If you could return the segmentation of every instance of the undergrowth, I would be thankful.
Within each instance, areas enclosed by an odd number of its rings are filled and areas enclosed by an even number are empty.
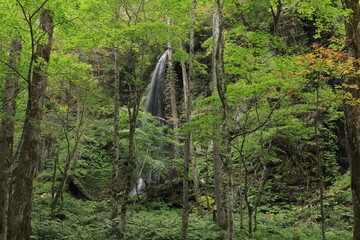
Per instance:
[[[65,239],[74,240],[89,239],[93,240],[138,239],[175,240],[180,239],[181,233],[181,209],[172,209],[161,203],[153,204],[156,209],[150,207],[146,209],[142,206],[133,206],[129,212],[126,231],[122,231],[119,225],[119,219],[109,220],[109,203],[105,202],[99,202],[83,201],[74,199],[66,195],[66,201],[64,210],[65,220],[51,220],[47,217],[49,208],[47,199],[37,199],[35,202],[33,218],[33,234],[32,239],[45,240]],[[258,229],[254,234],[252,239],[264,240],[277,240],[281,239],[298,240],[312,240],[321,239],[320,225],[316,222],[310,221],[315,219],[307,219],[299,218],[303,210],[299,208],[296,210],[286,210],[275,213],[259,213],[258,220]],[[212,214],[206,213],[202,216],[198,216],[194,213],[190,213],[188,235],[190,240],[217,240],[226,239],[226,231],[219,229],[212,221]],[[327,222],[327,240],[351,239],[351,224],[349,218],[352,208],[337,206],[326,211],[333,216]],[[239,216],[237,212],[235,220],[237,239],[249,239],[246,224],[247,216],[244,216],[244,228],[239,228]]]
[[[61,218],[49,219],[51,195],[43,193],[50,189],[47,185],[36,185],[34,200],[32,219],[33,232],[32,239],[41,240],[55,240],[59,239],[78,240],[143,240],[178,240],[181,236],[181,209],[173,208],[171,204],[167,204],[161,201],[146,202],[146,198],[142,198],[141,204],[136,202],[134,197],[128,209],[128,223],[125,231],[120,228],[119,219],[110,220],[110,201],[85,201],[76,199],[66,192],[64,196],[64,205]],[[248,239],[265,240],[314,240],[321,239],[319,204],[316,199],[303,206],[297,206],[286,203],[271,205],[264,205],[258,208],[257,229],[251,239],[248,234],[247,215],[243,215],[243,227],[240,229],[240,221],[239,208],[235,213],[235,219],[236,239],[246,240]],[[339,178],[326,194],[324,202],[326,219],[326,234],[327,240],[343,240],[352,239],[352,219],[351,195],[346,174],[343,178]],[[203,216],[198,216],[194,213],[190,213],[189,220],[188,235],[190,240],[219,240],[226,239],[226,231],[219,228],[213,223],[211,212],[204,212]]]

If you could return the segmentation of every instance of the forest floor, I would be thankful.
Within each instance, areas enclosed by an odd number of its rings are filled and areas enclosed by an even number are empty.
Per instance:
[[[32,219],[33,233],[32,239],[43,240],[67,239],[74,240],[86,239],[91,240],[132,239],[154,239],[163,240],[180,239],[181,233],[181,209],[172,208],[162,202],[153,202],[145,205],[135,204],[129,206],[127,232],[122,232],[119,227],[119,219],[110,220],[110,203],[106,201],[83,201],[66,194],[64,200],[63,219],[49,220],[50,204],[50,196],[39,195],[34,196],[33,221]],[[283,206],[261,207],[257,217],[257,230],[253,233],[253,238],[249,238],[247,230],[247,215],[243,215],[243,228],[240,228],[240,213],[236,212],[236,239],[272,239],[277,240],[283,239],[296,240],[310,240],[321,239],[321,233],[319,221],[320,215],[318,209],[309,207],[303,208],[298,206],[284,205]],[[325,212],[327,217],[326,222],[326,234],[327,240],[341,240],[352,239],[352,207],[338,204],[336,205],[326,205]],[[197,216],[195,212],[190,214],[189,225],[189,239],[194,240],[226,239],[226,231],[219,229],[212,221],[212,213],[206,212],[201,216]]]

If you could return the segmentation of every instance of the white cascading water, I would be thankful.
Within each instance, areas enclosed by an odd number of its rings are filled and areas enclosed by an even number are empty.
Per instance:
[[[150,113],[154,116],[163,118],[164,116],[163,90],[163,82],[165,78],[166,61],[167,57],[167,53],[165,52],[158,61],[153,74],[150,85],[149,92],[148,92],[144,106],[145,111]],[[145,190],[145,183],[144,179],[140,177],[137,181],[136,185],[131,191],[128,195],[132,196],[143,193]],[[151,178],[151,171],[148,177]]]
[[[163,91],[163,83],[165,76],[166,61],[167,57],[167,53],[164,53],[159,60],[157,64],[153,74],[149,91],[144,106],[146,111],[150,113],[154,116],[160,117],[164,117]]]

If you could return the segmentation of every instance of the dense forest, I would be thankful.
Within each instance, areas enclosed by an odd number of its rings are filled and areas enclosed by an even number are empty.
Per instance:
[[[358,0],[0,0],[0,239],[4,240],[103,239],[190,239],[287,239],[291,240],[318,239],[360,239],[360,27],[360,4]]]

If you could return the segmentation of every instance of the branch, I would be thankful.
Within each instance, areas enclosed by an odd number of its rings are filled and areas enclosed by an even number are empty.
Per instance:
[[[289,91],[277,101],[271,109],[269,114],[268,115],[265,120],[256,127],[253,129],[246,131],[231,131],[230,133],[231,137],[231,140],[233,140],[238,137],[241,136],[245,136],[252,133],[257,131],[259,129],[264,126],[270,121],[271,117],[274,112],[278,107],[278,105],[285,97],[294,92],[294,90],[290,91]]]
[[[27,17],[25,9],[24,7],[19,0],[16,0],[16,1],[19,5],[25,18],[26,22],[30,25],[30,16],[28,19],[28,15]]]
[[[75,17],[75,18],[68,20],[60,22],[55,24],[51,27],[45,30],[38,38],[34,43],[34,45],[38,45],[41,39],[47,34],[50,29],[55,27],[55,26],[70,22],[71,22],[79,18],[80,17]]]
[[[49,0],[45,0],[40,6],[37,10],[36,9],[32,15],[30,15],[29,19],[33,18],[43,7],[48,1]],[[19,2],[18,0],[16,1]]]
[[[18,94],[28,88],[26,87],[24,88],[23,88],[17,91],[16,96],[14,96],[8,100],[9,101],[4,102],[2,106],[0,106],[0,109],[2,109],[11,101],[15,99]]]
[[[12,70],[15,71],[16,74],[28,83],[30,82],[29,79],[28,79],[21,74],[18,70],[11,65],[0,59],[0,62],[4,64]]]

